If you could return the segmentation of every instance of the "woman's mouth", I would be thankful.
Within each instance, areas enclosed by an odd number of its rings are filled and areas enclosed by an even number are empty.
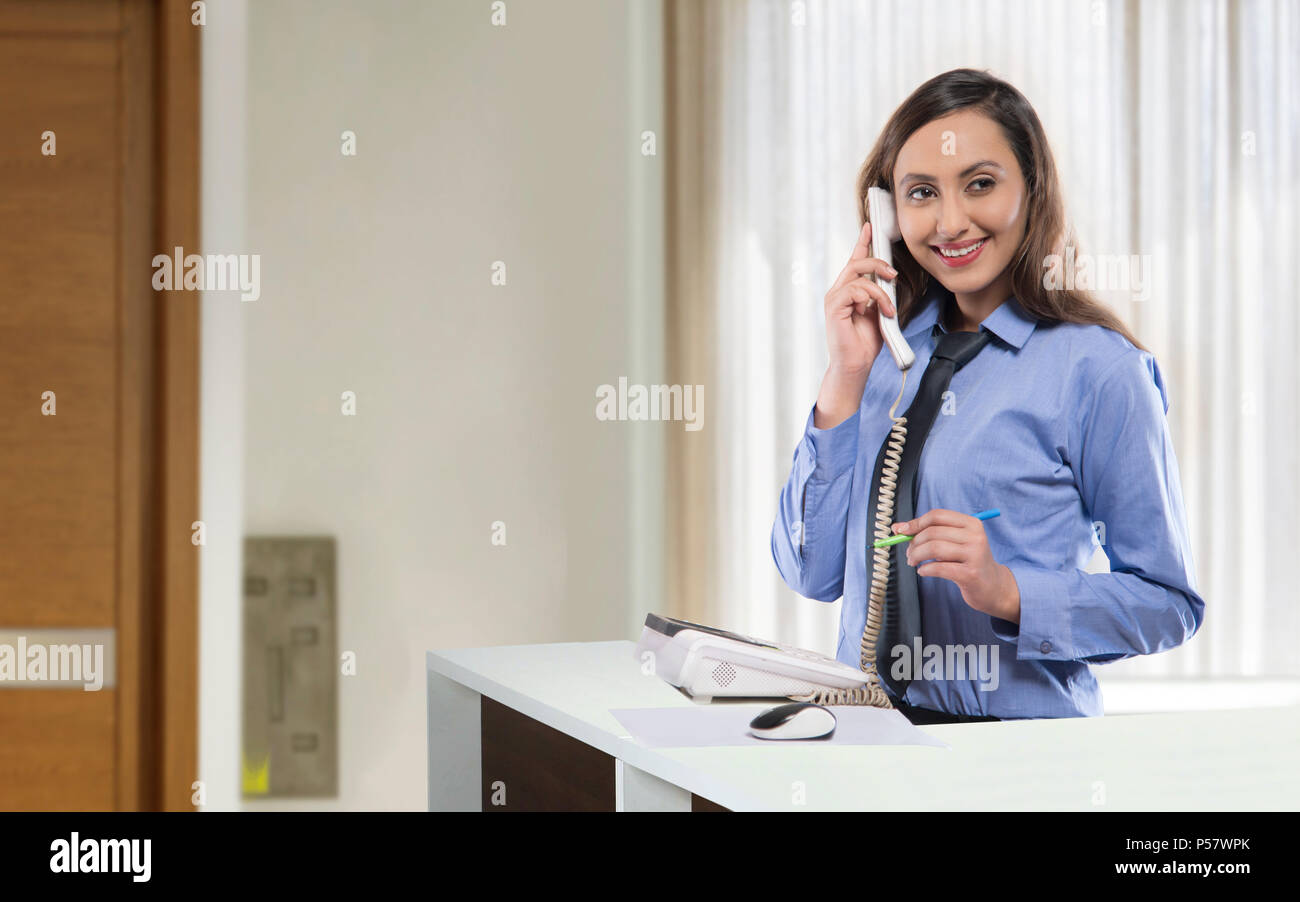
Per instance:
[[[931,246],[932,249],[945,265],[951,267],[961,267],[971,264],[981,253],[983,248],[990,239],[985,237],[951,245],[937,246]]]

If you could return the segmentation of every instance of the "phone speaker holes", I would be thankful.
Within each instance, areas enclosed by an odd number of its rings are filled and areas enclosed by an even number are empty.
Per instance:
[[[712,675],[715,682],[722,687],[727,687],[735,680],[737,673],[734,667],[729,663],[723,662],[713,670]]]

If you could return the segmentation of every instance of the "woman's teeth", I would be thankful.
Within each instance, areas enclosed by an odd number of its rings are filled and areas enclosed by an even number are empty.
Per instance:
[[[980,248],[988,239],[981,239],[976,243],[960,249],[951,249],[938,248],[939,253],[943,256],[952,258],[964,256],[973,252]]]

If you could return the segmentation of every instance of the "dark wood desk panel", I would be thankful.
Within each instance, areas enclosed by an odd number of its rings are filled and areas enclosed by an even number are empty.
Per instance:
[[[481,697],[482,810],[486,812],[517,811],[577,811],[612,812],[616,810],[615,758],[486,696]],[[726,811],[730,810],[692,793],[691,811]],[[504,784],[504,804],[494,804],[494,797],[501,798],[493,784]]]

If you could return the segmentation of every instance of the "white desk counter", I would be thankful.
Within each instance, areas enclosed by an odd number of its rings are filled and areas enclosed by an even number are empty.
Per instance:
[[[443,650],[427,653],[430,810],[481,810],[483,785],[480,709],[485,696],[615,758],[616,810],[690,810],[692,793],[734,810],[1300,810],[1300,706],[925,726],[918,728],[950,744],[950,749],[922,746],[842,746],[807,743],[709,748],[641,748],[608,710],[696,704],[657,677],[642,675],[630,641],[616,641]]]

